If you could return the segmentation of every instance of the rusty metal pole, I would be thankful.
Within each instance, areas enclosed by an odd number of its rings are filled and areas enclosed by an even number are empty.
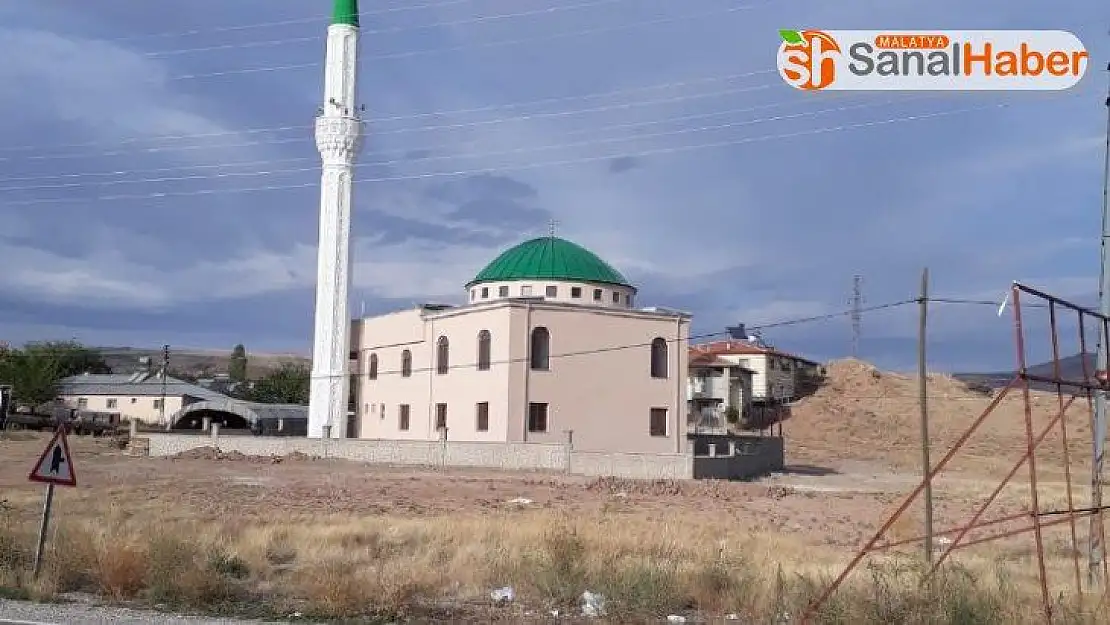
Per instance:
[[[1088,582],[1093,589],[1105,582],[1100,577],[1100,567],[1104,556],[1101,536],[1103,523],[1102,504],[1102,476],[1105,453],[1105,442],[1107,431],[1107,395],[1104,387],[1095,393],[1095,417],[1093,427],[1093,456],[1091,482],[1091,507],[1100,510],[1091,517],[1089,539]],[[1107,370],[1107,326],[1105,319],[1110,315],[1110,258],[1107,253],[1107,242],[1110,237],[1110,154],[1110,89],[1106,100],[1107,125],[1103,191],[1099,302],[1099,311],[1102,317],[1099,322],[1096,374],[1096,379],[1101,380]]]
[[[927,360],[926,355],[929,269],[925,267],[922,272],[919,305],[920,314],[918,344],[918,380],[922,460],[922,468],[924,480],[924,541],[925,561],[931,566],[933,559],[933,507],[929,433],[927,395]]]

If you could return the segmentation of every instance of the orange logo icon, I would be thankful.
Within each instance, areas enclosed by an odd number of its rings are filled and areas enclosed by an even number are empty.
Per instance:
[[[811,91],[824,89],[833,83],[836,78],[835,60],[842,52],[836,40],[823,31],[817,30],[779,30],[782,41],[778,54],[778,69],[784,80],[793,87],[803,90]]]

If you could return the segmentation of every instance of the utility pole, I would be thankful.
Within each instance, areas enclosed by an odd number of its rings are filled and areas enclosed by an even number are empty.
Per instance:
[[[167,373],[169,361],[169,352],[170,346],[167,344],[162,347],[161,385],[161,396],[159,408],[159,415],[160,413],[159,423],[166,426],[165,410],[165,406],[167,391]]]
[[[862,309],[863,302],[862,289],[862,276],[857,274],[853,276],[853,294],[849,301],[851,308],[852,338],[852,358],[859,358],[859,352],[861,333]]]
[[[1093,431],[1093,455],[1091,485],[1091,507],[1097,511],[1091,518],[1089,536],[1088,584],[1093,588],[1101,584],[1100,566],[1104,556],[1101,538],[1103,523],[1102,500],[1102,477],[1107,429],[1107,394],[1104,386],[1095,393],[1095,417]],[[1107,110],[1107,123],[1103,191],[1099,302],[1099,312],[1104,318],[1110,315],[1110,260],[1108,256],[1107,243],[1110,238],[1110,155],[1110,86],[1105,103]],[[1105,323],[1099,322],[1096,368],[1096,379],[1100,380],[1107,368],[1108,329]],[[1110,63],[1106,69],[1110,73]]]
[[[927,397],[927,360],[926,356],[929,272],[927,267],[922,270],[919,303],[920,312],[918,344],[918,376],[922,461],[924,485],[924,549],[927,563],[932,566],[933,558],[933,510],[932,487],[930,475],[931,468]]]

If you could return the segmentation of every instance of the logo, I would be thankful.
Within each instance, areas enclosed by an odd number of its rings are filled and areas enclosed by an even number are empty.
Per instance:
[[[778,71],[788,85],[804,91],[856,91],[879,90],[940,91],[1033,91],[1062,90],[1076,86],[1086,73],[1090,53],[1073,33],[1062,31],[875,31],[779,30],[780,42],[777,58]]]

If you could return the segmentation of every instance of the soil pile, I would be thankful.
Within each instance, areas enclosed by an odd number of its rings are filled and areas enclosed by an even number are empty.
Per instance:
[[[784,427],[790,454],[810,461],[824,458],[880,460],[895,466],[916,466],[920,456],[920,418],[918,382],[916,376],[880,370],[870,363],[852,359],[831,361],[827,366],[826,381],[816,393],[795,403]],[[927,378],[927,394],[933,459],[938,459],[972,424],[998,393],[985,394],[946,374],[929,374]],[[967,452],[975,455],[1018,459],[1026,445],[1024,403],[1019,389],[1005,397],[969,441]],[[1081,455],[1091,444],[1085,399],[1079,399],[1068,411],[1069,449]],[[1035,433],[1039,433],[1059,411],[1056,394],[1032,392],[1030,396]],[[1057,426],[1038,449],[1038,458],[1060,459],[1062,452]]]

